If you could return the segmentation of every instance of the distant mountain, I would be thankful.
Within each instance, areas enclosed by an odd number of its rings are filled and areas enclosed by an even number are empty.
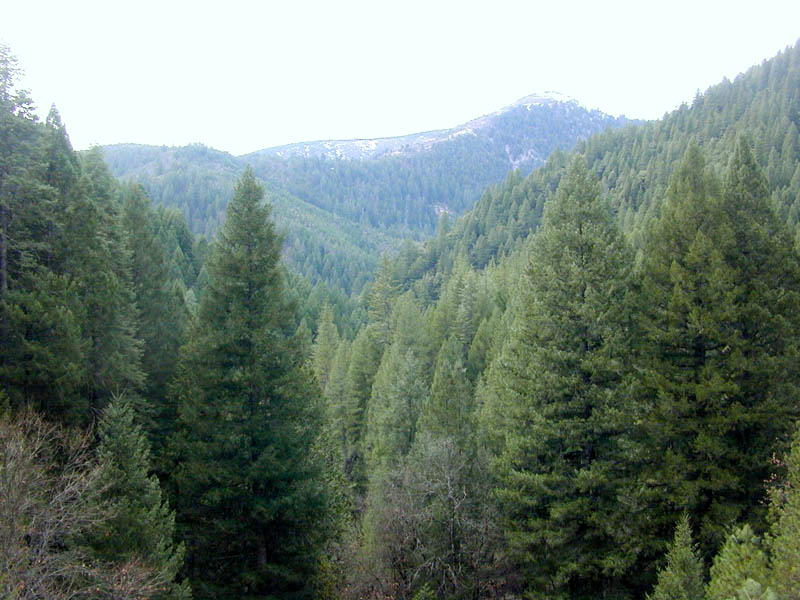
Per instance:
[[[584,156],[590,169],[599,177],[620,224],[634,243],[640,241],[650,221],[658,216],[675,166],[693,142],[702,146],[710,169],[723,173],[739,135],[746,135],[769,181],[775,208],[791,227],[800,227],[800,47],[799,43],[737,76],[734,81],[724,80],[662,118],[639,126],[603,132],[577,144],[574,150]],[[552,155],[545,165],[527,177],[516,174],[509,176],[503,183],[489,188],[475,206],[455,223],[443,251],[442,265],[450,265],[459,257],[467,258],[475,267],[482,267],[512,252],[538,227],[544,206],[557,187],[569,158],[565,153]]]
[[[445,129],[392,137],[368,139],[328,140],[295,143],[267,148],[251,153],[246,156],[273,156],[281,158],[293,158],[297,157],[354,160],[365,160],[391,156],[400,156],[431,150],[435,145],[445,143],[461,136],[479,137],[496,131],[497,120],[505,113],[512,112],[520,108],[530,111],[535,107],[553,107],[560,104],[583,109],[576,100],[556,92],[546,92],[529,95],[508,106],[488,115],[474,119],[451,129]],[[512,167],[524,163],[526,159],[524,151],[521,156],[509,157]],[[608,117],[599,111],[589,111],[603,121]]]
[[[290,260],[297,269],[314,280],[322,279],[348,293],[358,289],[374,268],[382,251],[397,246],[402,239],[421,239],[432,233],[442,212],[459,215],[473,206],[487,186],[503,180],[512,169],[526,174],[542,164],[554,150],[570,150],[576,143],[608,128],[617,128],[632,122],[624,117],[614,117],[584,107],[573,100],[551,92],[531,95],[495,112],[451,129],[381,139],[307,142],[265,149],[239,157],[198,145],[176,148],[126,144],[104,147],[107,162],[116,177],[142,182],[156,202],[183,210],[194,232],[213,235],[220,223],[236,177],[249,164],[277,198],[276,219],[287,232]],[[318,234],[310,224],[326,222],[325,235]],[[356,261],[349,253],[355,246],[363,251]],[[302,206],[315,208],[313,218]],[[302,252],[318,257],[310,262]],[[299,200],[293,208],[291,197]]]

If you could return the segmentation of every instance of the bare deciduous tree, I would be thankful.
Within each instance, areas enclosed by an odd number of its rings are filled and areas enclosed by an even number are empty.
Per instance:
[[[415,447],[394,472],[387,473],[378,490],[371,490],[371,502],[365,522],[366,537],[363,551],[353,565],[349,594],[361,597],[409,599],[425,586],[439,597],[475,600],[500,596],[508,585],[505,558],[499,550],[502,544],[490,497],[490,478],[474,455],[466,452],[448,437],[423,435],[415,443]]]
[[[102,467],[91,454],[88,435],[68,432],[45,422],[31,412],[15,418],[0,414],[0,596],[5,600],[69,600],[81,598],[116,600],[141,600],[152,597],[164,586],[156,575],[135,560],[123,565],[100,564],[79,546],[78,540],[82,534],[109,517],[109,511],[97,500],[101,487],[97,485]]]

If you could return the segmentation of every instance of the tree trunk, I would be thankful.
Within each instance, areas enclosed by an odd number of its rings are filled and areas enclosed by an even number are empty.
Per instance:
[[[262,569],[266,568],[267,564],[267,552],[266,543],[263,536],[261,536],[258,541],[257,556],[257,563],[259,568]]]

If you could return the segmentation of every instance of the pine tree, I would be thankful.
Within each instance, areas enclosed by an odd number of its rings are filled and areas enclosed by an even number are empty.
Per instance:
[[[136,335],[137,319],[134,291],[130,271],[130,257],[121,223],[114,181],[103,161],[100,151],[95,149],[83,156],[81,177],[67,196],[59,252],[64,257],[63,269],[74,281],[83,312],[81,316],[82,335],[86,341],[86,379],[84,393],[93,407],[100,408],[115,394],[136,392],[142,388],[145,376],[141,368],[142,343]]]
[[[332,364],[327,386],[324,391],[326,402],[326,415],[325,419],[327,426],[331,428],[335,439],[339,442],[344,457],[346,442],[346,413],[347,399],[346,390],[350,353],[350,342],[346,339],[342,339],[337,347]]]
[[[368,461],[367,466],[370,474],[397,464],[400,459],[407,454],[413,442],[416,432],[419,413],[428,391],[424,381],[420,376],[422,369],[421,361],[411,349],[404,350],[402,344],[395,341],[384,354],[373,384],[369,405],[365,443]]]
[[[771,528],[769,542],[772,566],[771,586],[781,600],[796,600],[800,598],[800,427],[797,427],[791,450],[786,459],[787,474],[785,482],[772,490],[770,509]]]
[[[369,400],[375,375],[380,364],[381,350],[379,339],[386,335],[383,324],[376,327],[370,324],[359,331],[352,345],[345,388],[344,421],[345,447],[345,472],[358,494],[363,493],[366,481],[364,443]]]
[[[177,431],[169,445],[177,463],[171,482],[181,531],[189,553],[189,576],[198,597],[292,597],[309,593],[308,578],[317,560],[316,554],[325,532],[316,527],[325,516],[326,499],[320,484],[321,471],[309,449],[319,431],[318,406],[303,356],[293,344],[295,321],[285,293],[280,258],[281,242],[270,219],[270,208],[262,202],[264,193],[249,169],[241,177],[228,208],[226,221],[208,260],[208,282],[202,296],[197,322],[182,356],[175,388],[180,400]]]
[[[110,505],[112,516],[95,528],[88,540],[95,556],[103,561],[120,564],[133,560],[139,560],[156,574],[161,591],[156,598],[174,600],[191,598],[188,584],[175,582],[176,576],[182,565],[185,552],[183,544],[174,544],[175,518],[161,492],[158,479],[149,473],[151,468],[149,444],[142,430],[135,422],[132,404],[123,398],[115,398],[107,405],[101,416],[98,429],[99,441],[97,452],[103,470],[98,482],[100,497]]]
[[[430,394],[421,407],[418,428],[434,435],[448,437],[460,444],[460,449],[465,449],[473,433],[472,422],[473,415],[472,388],[467,376],[462,343],[457,335],[451,335],[443,343],[437,356]]]
[[[174,423],[175,417],[174,404],[167,401],[167,390],[169,382],[175,374],[179,350],[184,341],[188,317],[183,299],[173,289],[169,274],[166,253],[161,239],[157,236],[155,216],[144,190],[139,185],[128,185],[123,191],[121,216],[130,258],[130,275],[136,300],[137,316],[137,337],[142,341],[142,369],[146,375],[145,396],[148,401],[147,416],[151,423],[151,435],[159,453]]]
[[[625,527],[617,497],[628,460],[622,446],[624,398],[620,393],[625,342],[630,330],[624,312],[631,259],[629,251],[600,196],[599,184],[588,172],[581,157],[574,160],[546,211],[542,231],[536,235],[526,276],[522,306],[505,349],[487,382],[494,387],[486,394],[497,407],[483,410],[498,417],[500,422],[487,425],[503,442],[496,465],[499,481],[498,494],[510,550],[520,565],[532,594],[591,598],[625,585],[626,571],[637,557],[620,534]]]
[[[667,553],[665,566],[658,574],[658,581],[652,594],[648,596],[648,600],[704,600],[703,566],[696,547],[693,542],[688,517],[685,513],[677,525],[673,541]]]
[[[754,533],[749,525],[744,525],[731,532],[722,548],[715,557],[710,572],[710,580],[706,589],[706,600],[727,600],[735,597],[748,580],[752,580],[764,586],[769,583],[769,576],[767,555],[762,551],[760,540]]]
[[[638,486],[639,506],[651,506],[648,532],[641,533],[645,554],[652,553],[668,534],[669,523],[685,509],[698,523],[698,541],[706,557],[723,543],[727,525],[738,520],[757,520],[771,454],[785,446],[789,426],[798,411],[795,401],[798,380],[790,366],[796,360],[797,312],[789,307],[800,299],[800,269],[788,234],[768,208],[766,188],[745,146],[740,144],[731,164],[724,188],[706,168],[699,148],[690,147],[670,186],[660,220],[653,227],[643,261],[643,294],[647,301],[641,322],[645,335],[634,394],[640,399],[642,446],[645,467]]]
[[[80,397],[79,389],[85,377],[84,346],[81,336],[80,302],[70,281],[60,270],[56,257],[60,224],[60,190],[53,186],[56,173],[62,173],[67,181],[66,166],[53,164],[53,155],[59,155],[71,168],[76,161],[55,111],[51,111],[46,127],[38,123],[28,93],[16,87],[20,72],[9,49],[0,44],[0,380],[13,407],[29,403],[53,418],[77,421],[85,417],[85,401]]]
[[[339,334],[338,329],[334,321],[333,311],[329,303],[323,307],[319,320],[317,332],[312,351],[314,370],[318,383],[323,390],[326,388],[332,365],[339,342]]]
[[[62,196],[68,193],[76,183],[80,172],[80,167],[78,159],[73,150],[67,134],[66,129],[55,106],[52,106],[46,120],[47,132],[45,142],[45,148],[47,165],[44,179],[51,186],[56,189]]]

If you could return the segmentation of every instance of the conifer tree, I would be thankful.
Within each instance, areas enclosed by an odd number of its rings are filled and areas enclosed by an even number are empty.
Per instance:
[[[625,412],[619,385],[623,374],[624,341],[630,330],[624,313],[631,256],[601,197],[599,186],[579,156],[573,162],[545,213],[543,228],[534,241],[519,313],[504,353],[499,358],[489,381],[494,387],[487,396],[499,407],[484,412],[498,416],[499,422],[488,424],[503,443],[496,465],[499,480],[498,495],[509,547],[529,584],[529,594],[545,596],[595,597],[626,584],[624,575],[636,556],[619,536],[623,517],[617,496],[628,460],[623,449],[619,416]]]
[[[365,444],[367,453],[369,473],[372,473],[397,464],[400,458],[406,455],[411,447],[416,432],[419,413],[428,391],[424,381],[419,375],[423,369],[420,360],[412,350],[408,349],[404,351],[401,343],[395,341],[384,354],[373,384],[368,413]]]
[[[47,126],[38,123],[28,93],[16,87],[20,72],[9,49],[0,44],[0,380],[13,407],[30,404],[47,413],[51,418],[80,419],[85,417],[85,401],[80,397],[79,389],[85,378],[84,341],[81,335],[80,302],[73,286],[61,269],[57,256],[60,225],[61,189],[55,187],[55,179],[70,180],[65,172],[77,162],[55,111],[51,111]],[[52,154],[63,158],[65,164],[53,164]]]
[[[326,402],[326,424],[334,431],[334,438],[338,440],[343,454],[346,442],[346,390],[350,351],[350,342],[346,339],[342,339],[339,343],[333,360],[327,385],[324,391]]]
[[[185,552],[183,544],[174,543],[175,518],[162,494],[157,477],[151,473],[149,444],[142,430],[135,422],[132,404],[123,398],[114,398],[105,408],[100,419],[98,431],[99,436],[98,457],[102,467],[102,474],[98,481],[101,498],[109,503],[113,515],[94,529],[88,540],[95,556],[103,561],[122,564],[136,559],[156,574],[161,591],[156,598],[174,600],[191,598],[188,583],[176,583],[176,575],[182,567]]]
[[[312,352],[314,371],[321,389],[325,389],[327,385],[334,358],[339,342],[339,334],[338,329],[334,321],[333,311],[329,303],[323,307],[319,320],[316,337],[314,341]]]
[[[352,344],[345,388],[344,423],[345,445],[345,472],[355,487],[357,493],[362,493],[366,482],[364,438],[366,431],[366,420],[369,400],[375,375],[380,364],[381,352],[380,339],[386,335],[383,324],[376,326],[369,324],[360,330]]]
[[[788,429],[798,410],[795,401],[798,379],[790,366],[796,359],[797,311],[789,307],[799,300],[800,270],[788,233],[769,210],[765,184],[745,145],[740,141],[723,188],[705,166],[703,155],[696,146],[691,147],[673,178],[661,216],[652,229],[643,260],[643,293],[647,301],[641,322],[645,336],[635,395],[641,400],[643,465],[638,494],[640,506],[659,507],[649,511],[648,532],[640,535],[647,555],[668,535],[667,528],[680,511],[688,510],[698,525],[698,541],[706,557],[723,543],[727,525],[738,520],[757,520],[772,453],[785,447]]]
[[[793,600],[800,598],[800,427],[797,426],[791,450],[785,460],[787,471],[785,482],[772,490],[770,510],[770,519],[772,523],[769,540],[772,572],[771,585],[780,599]]]
[[[264,192],[249,169],[241,177],[228,208],[226,221],[207,263],[209,279],[203,294],[196,325],[182,356],[175,388],[180,401],[177,431],[169,445],[177,463],[171,481],[182,535],[189,553],[189,576],[198,598],[265,597],[287,598],[309,593],[308,582],[324,532],[316,526],[325,515],[326,499],[320,484],[320,468],[310,451],[320,425],[314,386],[305,367],[305,360],[291,339],[295,329],[292,307],[286,299],[280,262],[281,241],[270,218],[270,207],[263,204]]]
[[[688,515],[684,514],[677,525],[673,541],[667,553],[665,566],[658,574],[658,580],[652,594],[648,596],[648,600],[704,600],[703,565],[693,540]]]
[[[471,438],[473,413],[472,388],[467,376],[462,341],[457,335],[451,335],[443,343],[437,356],[430,394],[421,407],[418,428],[433,435],[448,437],[460,444],[461,449],[466,449],[467,439]]]
[[[67,196],[60,252],[64,259],[64,269],[73,279],[83,309],[82,320],[82,334],[86,342],[86,363],[87,379],[84,392],[93,407],[100,408],[115,394],[140,390],[145,377],[141,367],[142,345],[136,334],[137,319],[134,293],[130,275],[130,256],[126,246],[115,193],[115,183],[103,161],[99,150],[93,150],[82,157],[82,175]]]
[[[56,189],[62,196],[69,192],[76,182],[80,171],[79,161],[73,150],[67,134],[66,129],[55,106],[52,106],[46,120],[47,132],[45,138],[45,147],[47,166],[44,179],[48,184]]]
[[[722,548],[715,557],[710,570],[710,578],[706,591],[706,600],[727,600],[736,596],[748,580],[752,580],[766,587],[769,581],[768,559],[761,547],[760,539],[754,533],[750,525],[744,525],[731,532]]]
[[[142,368],[147,376],[146,394],[153,403],[165,397],[167,392],[167,384],[174,374],[179,350],[182,344],[187,323],[185,308],[172,291],[164,245],[157,235],[155,215],[150,205],[150,200],[140,186],[130,184],[123,189],[122,204],[122,225],[125,230],[130,257],[130,271],[137,308],[137,333],[142,342]]]

